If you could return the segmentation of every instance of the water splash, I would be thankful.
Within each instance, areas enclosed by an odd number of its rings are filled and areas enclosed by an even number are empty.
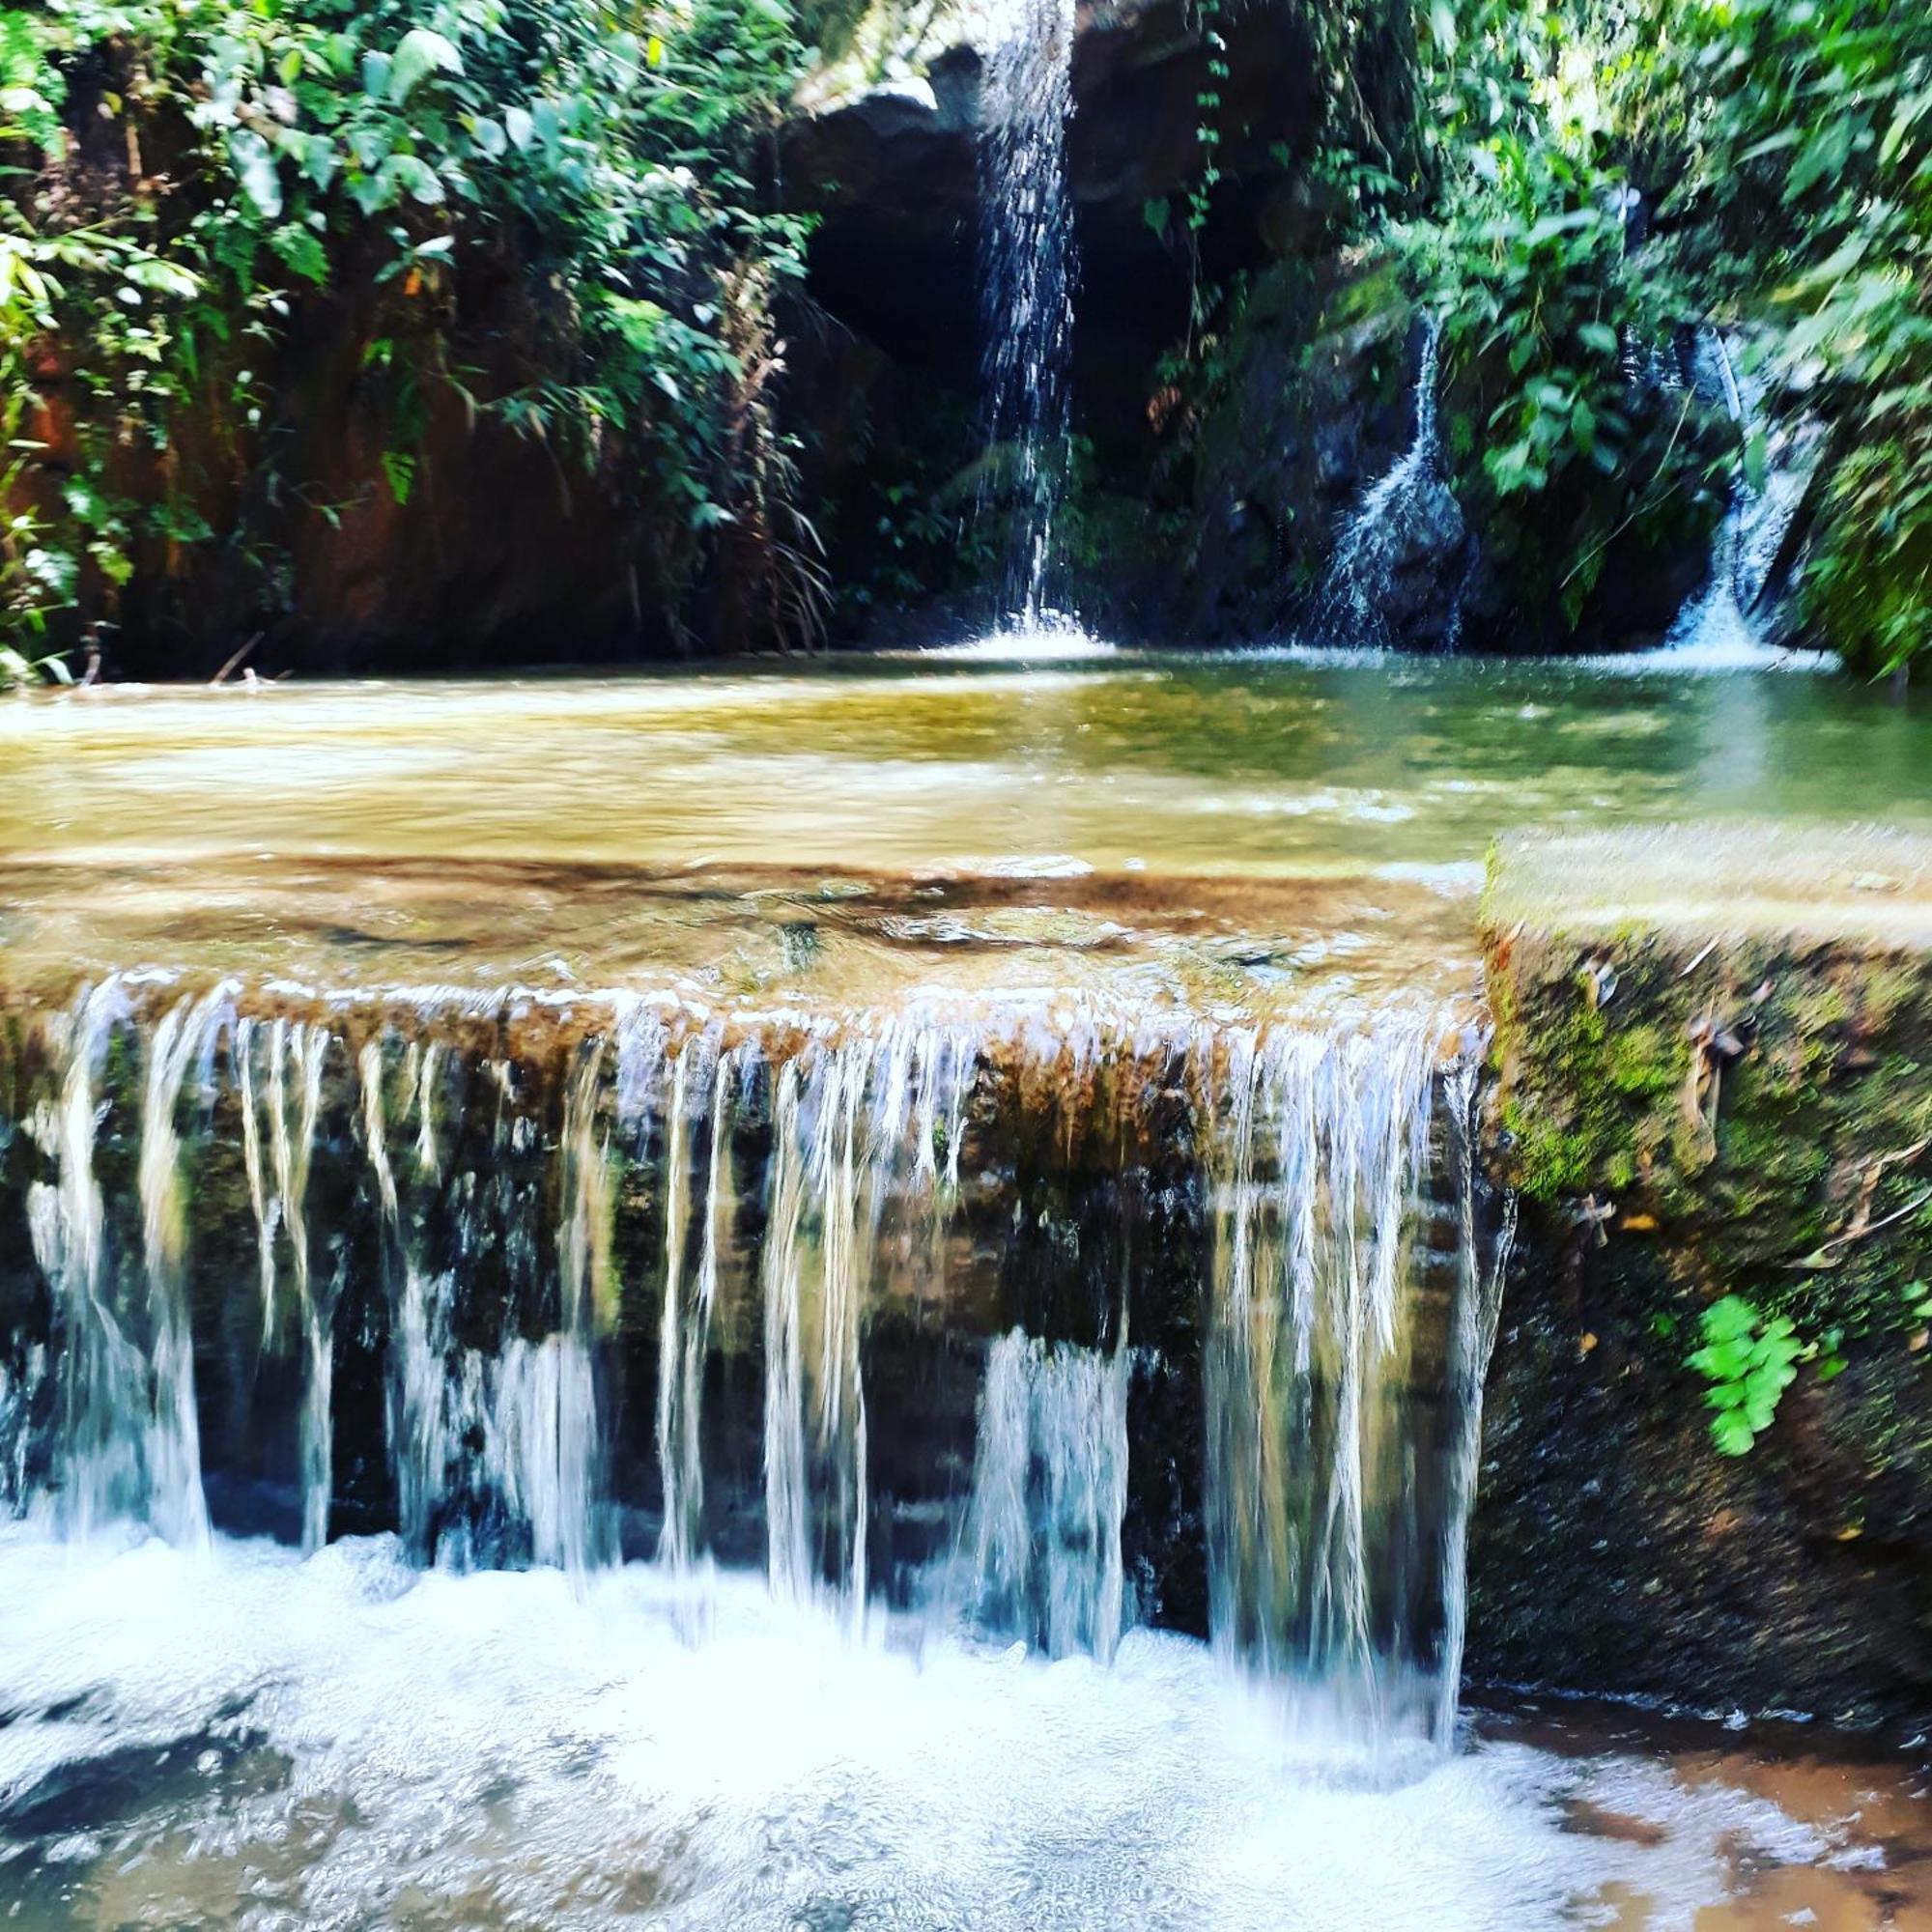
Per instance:
[[[1390,619],[1400,574],[1411,565],[1419,545],[1436,554],[1431,524],[1445,525],[1453,518],[1456,540],[1461,538],[1461,520],[1442,475],[1438,405],[1440,319],[1430,313],[1424,317],[1422,341],[1413,391],[1414,433],[1408,447],[1385,474],[1366,489],[1341,527],[1314,609],[1312,631],[1318,639],[1352,646],[1377,647],[1406,641],[1394,634]],[[1460,627],[1460,590],[1450,606],[1443,647],[1453,649]]]
[[[988,345],[984,363],[990,459],[979,511],[985,517],[995,492],[1012,504],[1012,526],[1000,582],[1004,633],[1011,647],[1084,643],[1077,623],[1060,610],[1055,527],[1065,485],[1069,421],[1068,374],[1075,265],[1064,130],[1071,108],[1072,0],[997,0],[986,32],[981,96],[980,278]]]

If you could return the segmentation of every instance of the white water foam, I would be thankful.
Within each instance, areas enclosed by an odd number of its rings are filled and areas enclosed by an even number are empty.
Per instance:
[[[1317,1739],[1288,1740],[1269,1710],[1187,1638],[1129,1633],[1113,1669],[955,1644],[851,1644],[832,1614],[773,1604],[755,1578],[723,1577],[711,1640],[694,1650],[679,1636],[674,1581],[651,1565],[604,1574],[578,1595],[559,1573],[415,1573],[393,1538],[343,1541],[315,1555],[220,1539],[200,1558],[153,1541],[75,1551],[17,1524],[0,1530],[0,1642],[11,1722],[0,1729],[0,1898],[37,1924],[212,1922],[330,1928],[403,1922],[599,1927],[635,1919],[683,1932],[799,1927],[1203,1928],[1223,1932],[1531,1932],[1603,1921],[1608,1889],[1642,1895],[1655,1932],[1684,1931],[1729,1891],[1735,1860],[1816,1861],[1833,1846],[1768,1804],[1627,1757],[1567,1762],[1516,1744],[1486,1744],[1380,1786]],[[1596,1802],[1645,1824],[1644,1842],[1597,1838],[1565,1829],[1565,1801]],[[107,1757],[167,1751],[135,1799]]]
[[[920,659],[976,663],[1052,664],[1112,658],[1119,655],[1119,646],[1088,635],[1071,619],[1047,614],[976,639],[927,648],[916,654]]]

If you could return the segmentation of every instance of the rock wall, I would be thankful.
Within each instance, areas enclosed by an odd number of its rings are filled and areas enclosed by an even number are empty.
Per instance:
[[[1932,1230],[1932,952],[1914,899],[1925,888],[1924,855],[1895,840],[1781,849],[1709,833],[1647,849],[1615,842],[1505,849],[1492,883],[1485,935],[1496,1028],[1495,1164],[1523,1199],[1523,1234],[1492,1374],[1472,1565],[1469,1667],[1477,1678],[1637,1694],[1719,1710],[1793,1710],[1859,1721],[1932,1715],[1932,1363],[1923,1305]],[[1745,1455],[1721,1455],[1712,1437],[1711,1379],[1689,1366],[1706,1309],[1727,1294],[1792,1322],[1804,1351],[1769,1425]],[[1701,878],[1707,910],[1685,895]]]

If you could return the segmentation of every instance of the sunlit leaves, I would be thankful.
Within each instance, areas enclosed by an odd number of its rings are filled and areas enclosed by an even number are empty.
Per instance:
[[[432,72],[462,73],[463,60],[455,45],[442,34],[419,25],[404,35],[389,61],[386,76],[386,95],[391,103],[399,105],[407,100],[419,82]]]
[[[763,212],[749,178],[752,153],[794,79],[802,51],[783,0],[704,0],[650,20],[528,0],[68,0],[44,11],[0,8],[0,134],[64,155],[66,78],[111,44],[140,84],[100,97],[100,110],[164,181],[104,180],[105,220],[46,220],[32,195],[0,206],[0,481],[36,458],[19,432],[34,390],[20,373],[40,337],[73,341],[89,409],[78,422],[85,491],[0,547],[0,624],[42,624],[51,610],[113,584],[144,532],[189,545],[210,533],[188,501],[123,503],[102,481],[125,448],[175,449],[175,421],[187,409],[240,443],[274,422],[278,337],[315,289],[361,284],[386,353],[369,362],[368,381],[392,428],[383,481],[399,500],[415,488],[431,390],[455,392],[469,419],[491,412],[592,466],[622,450],[628,490],[651,489],[717,522],[751,445],[729,410],[746,369],[731,339],[752,305],[803,275],[804,223]],[[522,282],[526,336],[489,380],[474,368],[459,265],[491,257],[490,274]],[[273,459],[271,440],[234,451],[235,466]]]

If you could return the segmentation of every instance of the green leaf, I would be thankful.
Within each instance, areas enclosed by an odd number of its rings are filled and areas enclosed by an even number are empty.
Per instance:
[[[391,59],[386,97],[393,104],[401,104],[423,79],[435,71],[460,74],[463,71],[462,58],[456,46],[442,35],[427,27],[412,27],[400,41]]]
[[[320,238],[308,228],[296,224],[289,224],[276,229],[270,239],[270,249],[295,273],[319,286],[327,285],[328,270],[327,257]]]
[[[384,451],[381,458],[382,467],[392,495],[399,507],[407,505],[412,492],[416,466],[415,458],[405,452],[389,449]]]
[[[192,300],[202,289],[200,279],[188,270],[171,262],[151,256],[136,258],[126,265],[124,272],[128,280],[150,292],[182,301]]]
[[[243,128],[231,133],[228,143],[231,164],[244,193],[259,214],[270,221],[278,219],[283,209],[283,195],[274,162],[264,137],[253,130]]]
[[[1732,1410],[1716,1416],[1710,1426],[1712,1437],[1720,1454],[1732,1457],[1740,1457],[1749,1452],[1756,1434],[1742,1413]]]
[[[381,174],[383,179],[408,194],[418,203],[428,206],[440,205],[445,199],[443,185],[434,169],[417,156],[393,155],[383,163]]]
[[[1749,1371],[1753,1357],[1752,1347],[1747,1339],[1735,1338],[1710,1344],[1689,1356],[1687,1365],[1714,1381],[1732,1382],[1741,1380]]]
[[[1577,331],[1579,340],[1588,348],[1612,357],[1618,355],[1620,347],[1617,331],[1608,325],[1598,321],[1589,321],[1579,325]]]
[[[1713,1342],[1734,1340],[1752,1335],[1757,1325],[1758,1318],[1757,1310],[1747,1300],[1736,1295],[1725,1295],[1706,1309],[1702,1317],[1702,1325],[1706,1337]]]

